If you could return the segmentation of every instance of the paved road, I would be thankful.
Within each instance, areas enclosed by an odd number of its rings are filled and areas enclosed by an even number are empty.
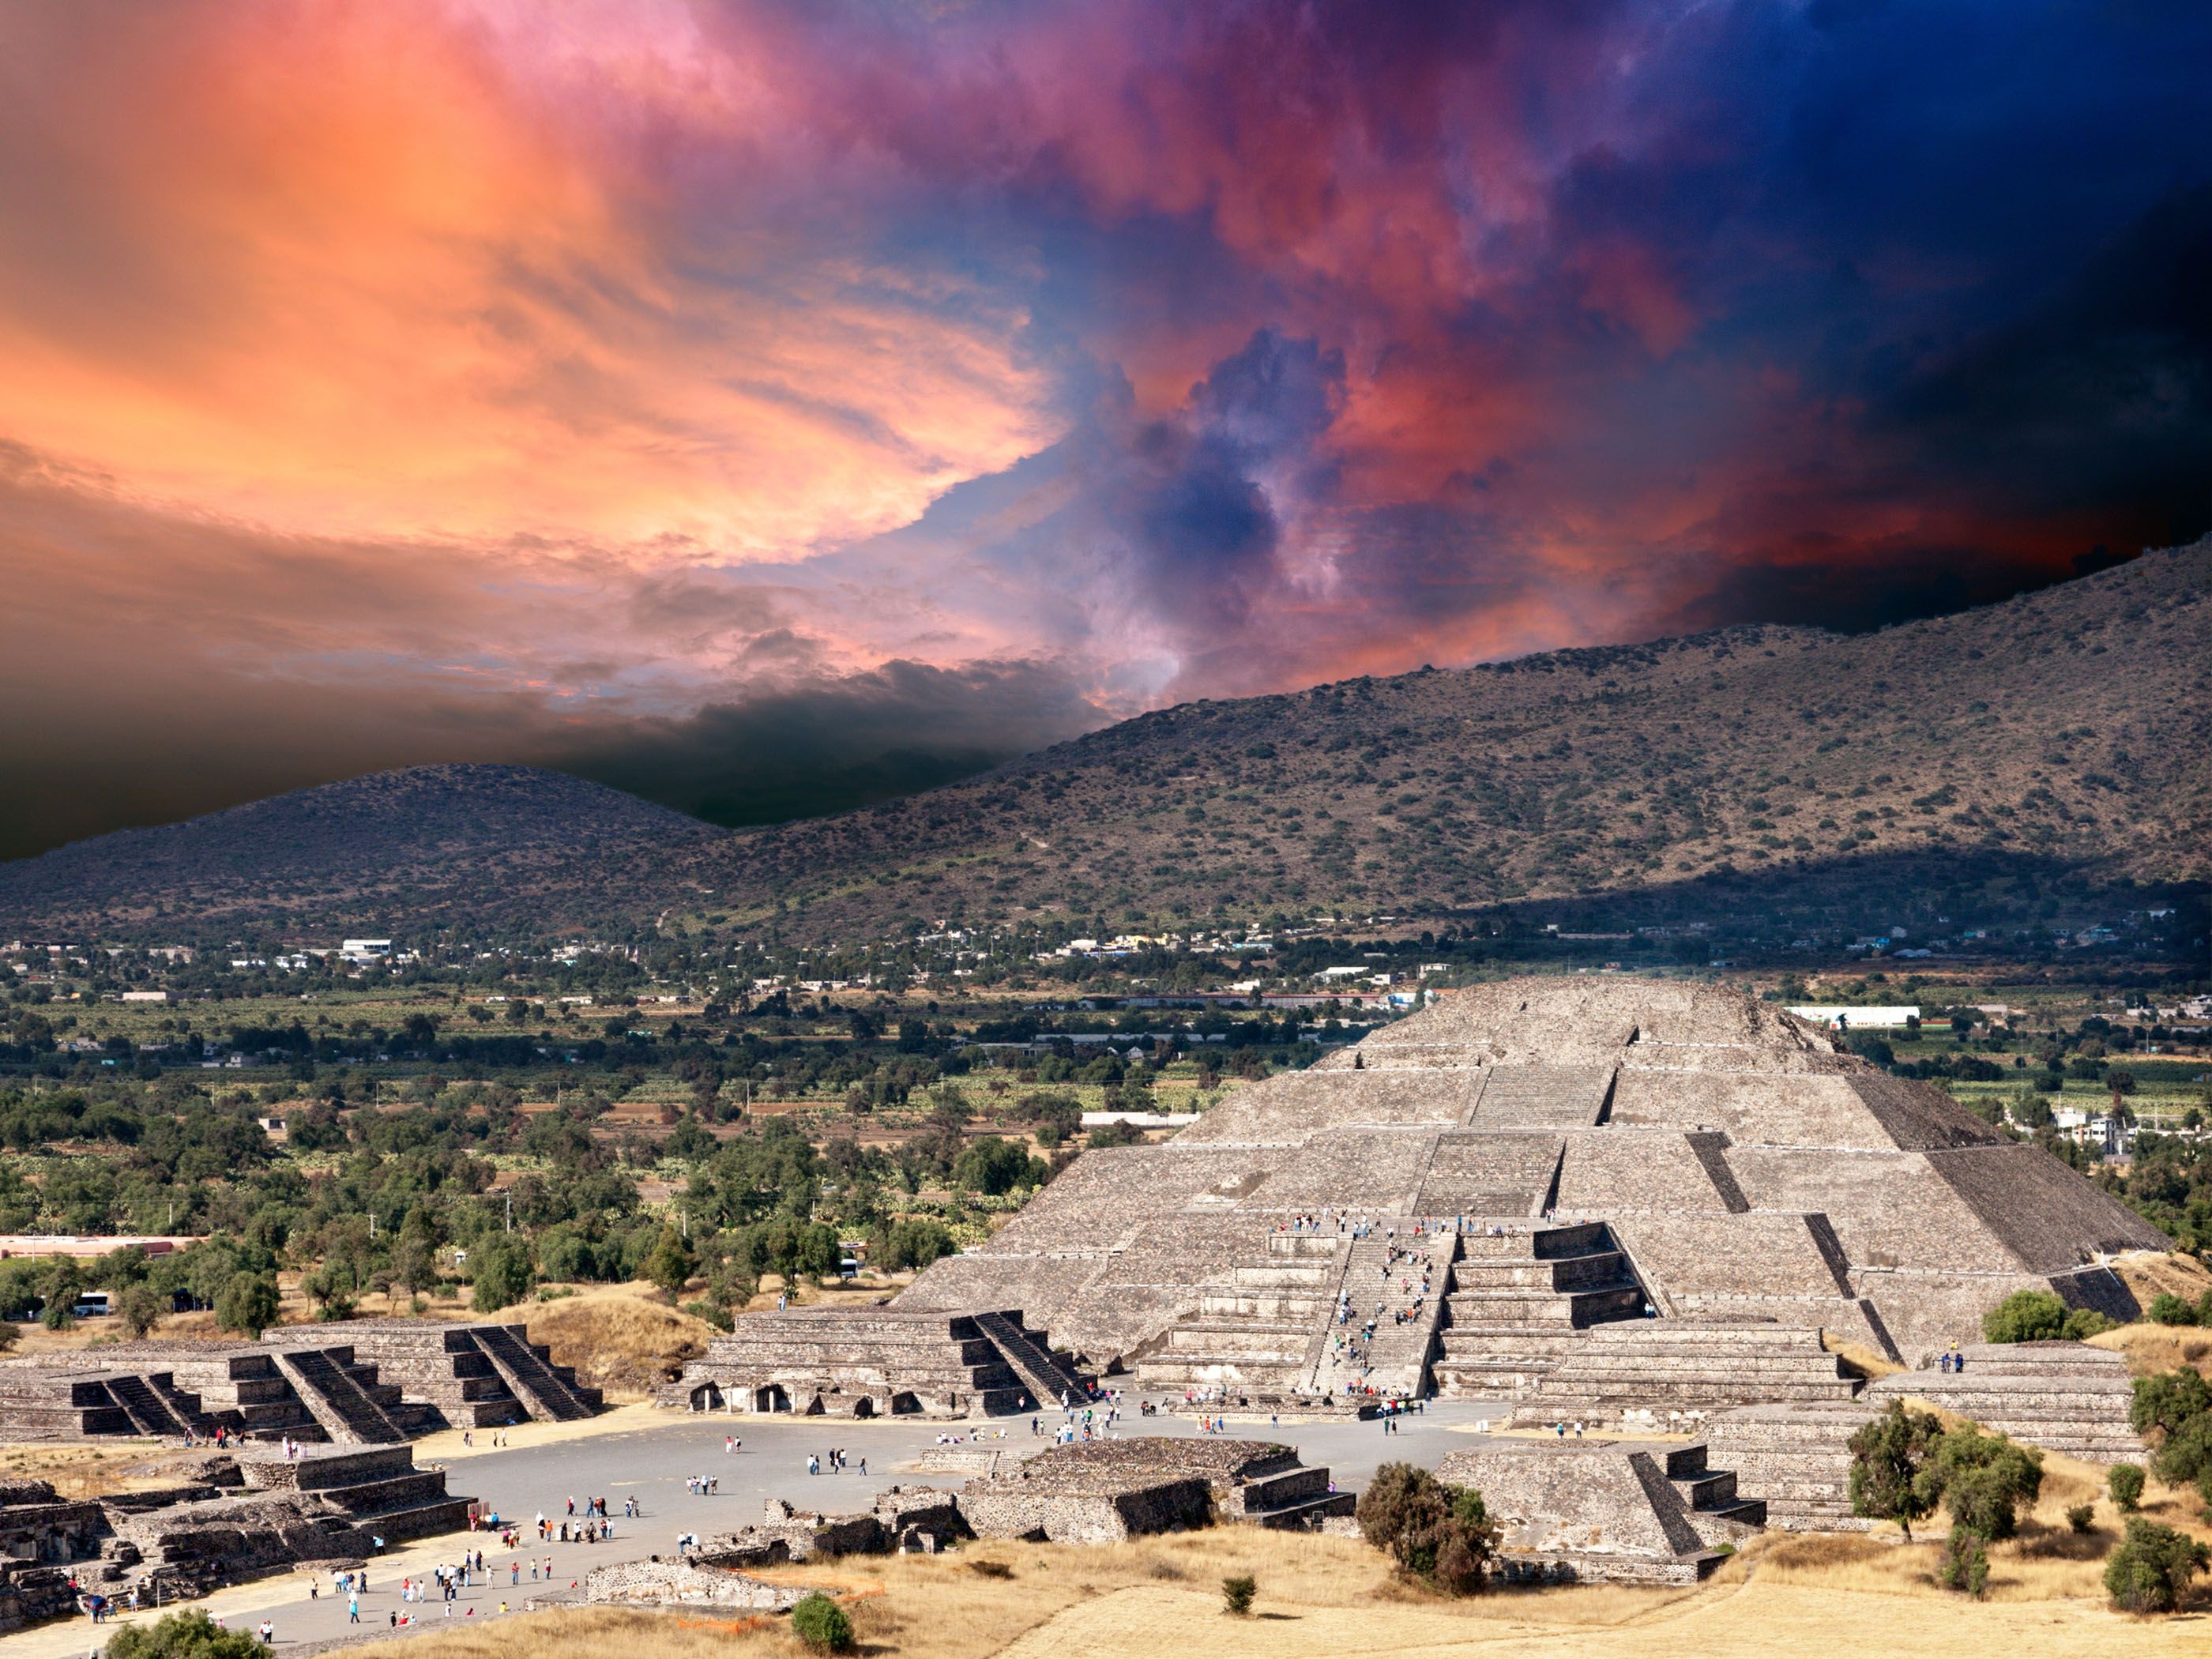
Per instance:
[[[360,1628],[349,1625],[344,1600],[325,1582],[319,1598],[309,1599],[306,1574],[294,1573],[222,1591],[210,1604],[232,1628],[253,1628],[264,1616],[274,1623],[278,1653],[375,1629],[388,1632],[394,1618],[412,1614],[437,1628],[447,1616],[440,1602],[404,1604],[401,1580],[459,1560],[462,1547],[483,1547],[495,1582],[463,1589],[449,1617],[469,1623],[496,1616],[502,1599],[516,1611],[534,1589],[564,1589],[595,1565],[674,1553],[680,1534],[725,1532],[757,1519],[771,1496],[831,1514],[867,1508],[878,1493],[895,1484],[958,1485],[966,1476],[916,1474],[911,1464],[944,1433],[1005,1430],[1010,1449],[1034,1447],[1027,1417],[975,1425],[686,1414],[634,1430],[469,1455],[450,1464],[449,1487],[522,1524],[526,1543],[519,1552],[495,1551],[485,1537],[455,1534],[404,1546],[371,1565]],[[1279,1425],[1232,1419],[1229,1436],[1282,1439],[1297,1445],[1307,1464],[1328,1467],[1340,1486],[1362,1486],[1382,1462],[1403,1460],[1433,1467],[1485,1413],[1485,1408],[1461,1402],[1435,1402],[1387,1435],[1379,1423],[1341,1419]],[[607,1498],[617,1536],[605,1543],[532,1546],[536,1515],[566,1519],[568,1499]],[[82,1621],[9,1638],[27,1658],[84,1653],[96,1638]],[[1125,1419],[1117,1432],[1187,1437],[1198,1431],[1188,1419]],[[848,1471],[809,1475],[806,1459],[837,1446],[848,1453]],[[685,1484],[692,1475],[714,1477],[719,1491],[694,1496]],[[532,1577],[532,1564],[551,1558],[553,1585]],[[624,1519],[622,1507],[633,1498],[643,1507],[640,1519]],[[726,1436],[741,1437],[742,1451],[726,1452]],[[1056,1412],[1042,1419],[1048,1435],[1060,1416]]]

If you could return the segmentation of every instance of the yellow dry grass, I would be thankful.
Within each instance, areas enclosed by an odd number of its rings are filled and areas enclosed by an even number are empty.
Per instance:
[[[1904,1370],[1905,1367],[1868,1346],[1824,1330],[1821,1334],[1822,1346],[1826,1351],[1838,1356],[1855,1375],[1869,1380]]]
[[[1233,1528],[1088,1549],[994,1540],[944,1555],[848,1561],[778,1570],[777,1579],[817,1586],[846,1599],[863,1652],[941,1659],[1339,1659],[1346,1654],[1495,1654],[1498,1659],[1669,1659],[1686,1653],[1770,1659],[1776,1654],[1848,1650],[1855,1659],[1921,1659],[1927,1650],[2018,1650],[2038,1659],[2106,1659],[2117,1650],[2148,1659],[2204,1651],[2204,1616],[2139,1622],[2109,1611],[2100,1586],[2101,1558],[2118,1534],[2117,1518],[2100,1497],[2096,1535],[2073,1534],[2062,1512],[2101,1490],[2101,1471],[2052,1458],[2042,1500],[2018,1539],[1992,1550],[1991,1596],[1980,1603],[1939,1589],[1932,1577],[1938,1547],[1858,1534],[1761,1538],[1697,1588],[1576,1587],[1448,1601],[1398,1583],[1378,1554],[1356,1540]],[[617,1646],[636,1659],[704,1659],[705,1654],[786,1657],[802,1652],[782,1620],[592,1609],[529,1616],[526,1635],[510,1621],[406,1641],[406,1659],[497,1659],[526,1646],[536,1659],[593,1659]],[[1221,1611],[1220,1579],[1242,1573],[1259,1582],[1255,1618],[1233,1620]],[[2185,1520],[2180,1497],[2154,1492],[2153,1513],[2173,1524]],[[978,1560],[1004,1566],[1005,1578],[975,1572]],[[385,1659],[381,1644],[370,1644],[362,1659]]]
[[[613,1400],[644,1400],[687,1359],[701,1355],[716,1331],[708,1322],[670,1306],[648,1285],[631,1284],[589,1289],[574,1295],[508,1310],[501,1318],[523,1317],[532,1341],[549,1345],[555,1364],[574,1366],[581,1382],[605,1389]]]
[[[2154,1296],[2163,1292],[2176,1295],[2194,1304],[2212,1289],[2212,1272],[2192,1255],[2148,1251],[2130,1252],[2114,1259],[2112,1266],[2140,1304],[2147,1307]]]
[[[39,1480],[49,1482],[64,1498],[82,1498],[179,1484],[184,1479],[179,1466],[199,1456],[157,1442],[118,1438],[97,1446],[77,1443],[21,1443],[0,1446],[0,1480]]]
[[[2131,1324],[2087,1339],[2092,1345],[2123,1353],[2133,1375],[2140,1376],[2189,1366],[2204,1371],[2208,1359],[2212,1359],[2212,1334],[2197,1328]]]

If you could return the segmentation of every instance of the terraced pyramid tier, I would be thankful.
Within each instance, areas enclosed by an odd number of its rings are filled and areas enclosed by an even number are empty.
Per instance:
[[[1740,1493],[1765,1502],[1768,1524],[1787,1530],[1863,1531],[1873,1522],[1853,1513],[1849,1494],[1851,1437],[1875,1414],[1875,1407],[1863,1400],[1850,1401],[1808,1401],[1739,1407],[1708,1419],[1702,1428],[1713,1458],[1735,1472]]]
[[[1446,1390],[1512,1395],[1579,1346],[1577,1337],[1654,1311],[1662,1322],[1826,1330],[1908,1365],[1978,1335],[1981,1315],[2014,1291],[2055,1288],[2071,1303],[2129,1316],[2133,1298],[2104,1261],[2125,1249],[2169,1248],[2156,1229],[2034,1146],[2007,1139],[1931,1085],[1894,1077],[1849,1052],[1837,1036],[1719,986],[1613,977],[1504,980],[1455,993],[1310,1067],[1234,1090],[1164,1144],[1085,1152],[985,1243],[931,1266],[897,1300],[900,1310],[950,1315],[1015,1308],[1056,1347],[1166,1391],[1209,1383],[1261,1395],[1294,1389],[1300,1337],[1322,1338],[1337,1292],[1294,1272],[1275,1241],[1294,1232],[1358,1281],[1353,1251],[1451,1237],[1462,1241],[1448,1287],[1432,1262],[1429,1297],[1360,1298],[1362,1325],[1379,1300],[1419,1320],[1387,1319],[1389,1364],[1363,1351],[1354,1369],[1370,1383],[1387,1370],[1396,1389],[1429,1372]],[[1558,1255],[1535,1254],[1526,1235],[1550,1225],[1602,1227],[1604,1235],[1560,1233]],[[1333,1335],[1310,1358],[1341,1376]],[[1802,1376],[1778,1399],[1808,1397]]]
[[[1539,1425],[1566,1419],[1614,1421],[1629,1411],[1706,1415],[1737,1406],[1759,1402],[1849,1401],[1861,1387],[1836,1355],[1824,1349],[1820,1331],[1766,1325],[1723,1325],[1654,1320],[1600,1327],[1569,1351],[1516,1410],[1516,1421]]]
[[[2147,1447],[2129,1424],[2132,1385],[2123,1355],[2078,1342],[1965,1345],[1960,1351],[1963,1368],[1948,1374],[1938,1366],[1881,1377],[1868,1389],[1869,1401],[1910,1397],[1927,1401],[2023,1443],[2095,1463],[2142,1462]]]

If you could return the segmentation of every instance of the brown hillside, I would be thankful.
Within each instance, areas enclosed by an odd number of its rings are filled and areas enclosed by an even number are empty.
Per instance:
[[[874,934],[903,916],[1018,918],[1052,912],[1157,917],[1307,909],[1359,915],[1657,888],[1735,872],[1768,883],[1852,878],[1955,882],[1962,870],[2089,869],[2105,879],[2201,880],[2212,854],[2212,542],[1993,606],[1857,637],[1763,626],[1637,646],[1559,652],[1469,670],[1346,682],[1294,695],[1186,705],[1140,717],[908,801],[702,844],[680,866],[724,910],[792,906],[787,928],[804,936]]]
[[[639,929],[713,915],[746,927],[773,919],[793,939],[878,937],[917,921],[1097,916],[1119,922],[1301,913],[1422,915],[1505,901],[1601,896],[1611,905],[1710,902],[1713,896],[1837,910],[1841,895],[1883,904],[2014,884],[2203,881],[2212,860],[2212,540],[1986,608],[1856,637],[1772,626],[1325,686],[1297,694],[1182,706],[1133,719],[972,779],[871,810],[732,835],[582,781],[513,767],[428,767],[302,792],[172,827],[107,836],[0,868],[0,933],[179,934],[195,923],[330,933],[453,921],[553,934],[573,928]]]

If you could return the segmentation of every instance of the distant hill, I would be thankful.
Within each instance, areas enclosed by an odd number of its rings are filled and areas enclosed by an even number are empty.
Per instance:
[[[324,932],[386,933],[437,919],[559,926],[584,910],[600,917],[651,915],[658,906],[645,886],[653,859],[726,832],[613,789],[556,773],[504,765],[447,763],[386,772],[278,796],[172,825],[116,832],[0,866],[0,932],[157,933],[198,925],[295,925]]]
[[[420,768],[289,795],[167,829],[115,834],[0,869],[0,931],[162,931],[199,917],[368,927],[443,917],[552,932],[575,925],[775,925],[792,939],[874,937],[918,920],[1252,918],[1269,914],[1425,914],[1517,901],[1600,902],[1618,913],[1749,902],[1812,913],[1919,899],[1970,910],[1978,890],[2033,893],[2050,881],[2200,883],[2212,877],[2212,541],[1978,610],[1856,637],[1769,626],[1324,686],[1293,695],[1194,703],[1145,715],[907,800],[823,819],[731,834],[581,781],[511,767]]]
[[[1298,694],[1187,705],[1146,714],[906,801],[699,845],[680,868],[738,921],[782,903],[786,930],[801,937],[874,934],[901,916],[1171,915],[1407,912],[1598,894],[1620,901],[1794,893],[1810,911],[1829,898],[1847,907],[1991,880],[2201,881],[2212,872],[2212,541],[1988,607],[1860,636],[1763,626],[1632,646],[1555,652],[1474,669],[1343,682]]]

